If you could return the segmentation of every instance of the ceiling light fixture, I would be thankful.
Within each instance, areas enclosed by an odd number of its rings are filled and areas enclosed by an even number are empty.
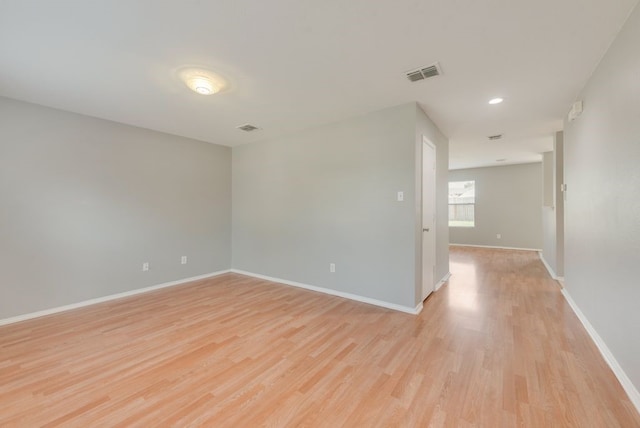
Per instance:
[[[502,103],[505,100],[502,98],[496,97],[498,98],[494,98],[489,101],[489,104],[494,105]]]
[[[214,89],[212,84],[210,80],[203,76],[197,76],[188,80],[187,84],[189,88],[202,95],[209,95],[214,93]]]
[[[226,86],[226,82],[219,76],[214,73],[204,69],[194,68],[186,68],[181,70],[178,74],[180,78],[186,85],[188,87],[195,92],[202,95],[209,95],[217,93],[224,89]]]

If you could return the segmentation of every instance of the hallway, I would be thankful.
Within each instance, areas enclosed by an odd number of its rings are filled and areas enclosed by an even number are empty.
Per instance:
[[[526,426],[622,427],[640,426],[640,419],[619,383],[560,292],[560,285],[550,278],[535,252],[500,250],[451,246],[451,270],[453,274],[447,289],[443,289],[441,305],[450,309],[451,324],[456,326],[452,336],[461,338],[458,353],[465,356],[460,372],[466,372],[466,378],[470,380],[466,393],[461,389],[461,395],[467,398],[465,408],[478,400],[485,402],[487,414],[499,401],[506,426],[514,426],[524,422]]]

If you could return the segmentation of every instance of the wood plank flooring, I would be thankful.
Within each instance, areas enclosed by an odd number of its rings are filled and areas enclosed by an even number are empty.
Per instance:
[[[640,417],[562,296],[558,284],[550,279],[534,252],[452,247],[450,282],[426,300],[422,314],[414,316],[317,293],[232,274],[11,325],[0,327],[0,427],[156,427],[160,426],[275,427],[640,427]]]

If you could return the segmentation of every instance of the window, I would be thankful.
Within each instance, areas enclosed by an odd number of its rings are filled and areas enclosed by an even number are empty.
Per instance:
[[[458,181],[456,182],[449,182],[449,193],[448,197],[449,205],[449,227],[475,227],[475,181]]]

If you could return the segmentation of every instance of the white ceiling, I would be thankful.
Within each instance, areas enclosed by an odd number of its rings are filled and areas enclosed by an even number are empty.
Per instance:
[[[0,0],[0,95],[228,146],[270,138],[411,101],[417,101],[450,140],[450,168],[495,165],[498,158],[507,158],[503,164],[539,161],[541,152],[552,149],[552,134],[561,128],[564,115],[638,0],[208,0],[158,0],[100,1]],[[208,68],[226,77],[232,85],[228,92],[202,97],[190,91],[176,78],[176,70],[186,64]],[[444,75],[412,84],[405,77],[404,72],[439,61]],[[263,130],[245,134],[234,127],[251,122]],[[505,98],[504,104],[489,106],[487,101],[497,95]],[[504,139],[489,143],[487,135],[503,133]]]

